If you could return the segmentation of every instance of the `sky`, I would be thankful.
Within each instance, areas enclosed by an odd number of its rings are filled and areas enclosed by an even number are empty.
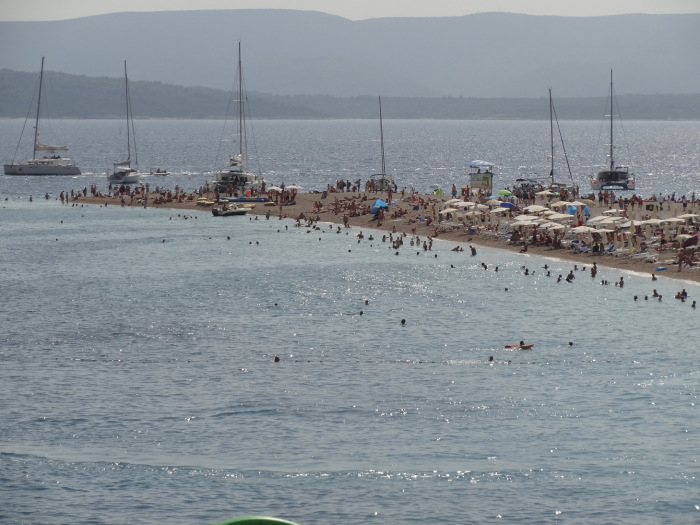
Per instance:
[[[292,9],[326,12],[354,20],[389,17],[424,17],[459,16],[482,12],[509,12],[536,15],[577,16],[600,16],[631,13],[663,14],[686,13],[700,13],[700,0],[198,0],[197,0],[0,0],[0,21],[32,21],[69,19],[116,12],[216,9],[246,9],[259,8]]]

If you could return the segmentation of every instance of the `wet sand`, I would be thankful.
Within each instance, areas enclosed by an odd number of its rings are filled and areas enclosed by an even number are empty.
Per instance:
[[[417,236],[424,240],[431,238],[455,242],[469,254],[469,244],[519,252],[522,248],[522,242],[512,244],[503,237],[487,231],[471,233],[463,226],[456,226],[452,223],[434,221],[430,224],[415,219],[419,215],[424,217],[428,215],[425,209],[414,210],[414,202],[409,195],[394,194],[390,208],[381,224],[370,213],[350,216],[344,221],[353,201],[361,208],[366,208],[379,198],[386,200],[386,193],[342,193],[331,193],[324,199],[322,193],[297,193],[293,204],[279,206],[271,203],[256,203],[248,213],[258,215],[269,214],[270,218],[301,218],[303,225],[312,220],[368,230],[375,230]],[[527,254],[567,260],[589,267],[595,262],[599,266],[631,271],[664,277],[700,282],[700,268],[683,267],[682,272],[678,271],[678,250],[659,251],[651,247],[646,254],[615,253],[602,255],[587,253],[574,253],[570,248],[557,249],[528,243]],[[181,202],[153,203],[158,196],[150,193],[147,206],[154,208],[180,209],[209,214],[213,205],[198,205],[195,198]],[[685,213],[700,213],[700,204],[696,203],[693,209],[689,203],[685,209],[680,202],[666,201],[656,217],[662,219],[676,217]],[[71,202],[98,205],[121,206],[121,197],[81,197]],[[413,197],[435,202],[438,211],[446,207],[445,203],[451,196],[417,195]],[[597,203],[588,205],[592,218],[618,205],[601,205]],[[472,223],[471,212],[457,212],[456,216],[468,224]],[[135,198],[132,204],[128,195],[125,199],[125,206],[143,206],[143,201]],[[629,216],[639,218],[641,213],[635,209]],[[537,204],[547,205],[545,198],[537,198]],[[242,217],[225,217],[220,220],[240,220]],[[655,271],[659,267],[666,267],[666,271]],[[643,209],[642,214],[650,213]]]

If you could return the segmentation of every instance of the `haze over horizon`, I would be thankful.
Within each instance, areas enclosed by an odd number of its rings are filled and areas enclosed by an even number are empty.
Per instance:
[[[230,90],[235,72],[236,42],[242,41],[246,89],[276,95],[326,95],[342,97],[380,94],[393,97],[543,98],[551,87],[558,97],[602,96],[607,92],[611,68],[615,73],[617,94],[677,94],[700,93],[700,71],[694,66],[700,62],[700,14],[636,14],[590,17],[562,17],[504,13],[479,13],[459,17],[383,18],[356,21],[325,13],[286,9],[231,9],[220,11],[205,10],[116,13],[67,20],[24,22],[0,21],[0,69],[35,73],[41,56],[47,56],[47,70],[92,77],[120,77],[124,59],[129,62],[130,79],[184,86]]]
[[[393,17],[449,17],[488,12],[502,12],[522,14],[581,17],[626,14],[679,14],[700,13],[700,3],[696,0],[614,0],[571,0],[564,2],[557,0],[533,0],[526,2],[519,0],[434,0],[430,3],[419,0],[357,0],[350,2],[343,0],[199,0],[195,3],[190,0],[101,0],[97,2],[86,2],[82,0],[4,0],[0,12],[0,21],[33,21],[64,20],[111,13],[235,9],[283,9],[324,12],[352,20]]]

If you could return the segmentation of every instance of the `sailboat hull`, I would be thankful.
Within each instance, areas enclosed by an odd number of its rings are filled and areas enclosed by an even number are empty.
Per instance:
[[[626,190],[635,190],[635,181],[634,176],[627,171],[619,170],[607,170],[596,173],[593,177],[592,182],[593,189],[598,189],[602,190],[607,189],[620,188]]]
[[[29,161],[13,163],[4,165],[4,171],[5,175],[31,176],[54,176],[77,175],[81,174],[79,167],[73,164],[68,163],[66,159],[34,159]]]

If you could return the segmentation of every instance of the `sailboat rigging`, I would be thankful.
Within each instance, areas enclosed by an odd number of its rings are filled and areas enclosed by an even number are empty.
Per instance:
[[[221,192],[230,191],[235,194],[244,194],[249,190],[259,190],[264,182],[255,174],[245,170],[245,165],[247,161],[247,132],[245,122],[245,104],[247,97],[244,93],[241,52],[241,42],[238,46],[238,67],[237,71],[238,83],[238,100],[237,108],[238,112],[237,141],[239,146],[237,153],[229,156],[229,162],[227,168],[217,172],[206,183],[209,188]]]
[[[386,174],[385,153],[384,145],[383,126],[381,96],[378,97],[379,103],[379,113],[380,135],[381,159],[381,173],[372,175],[371,177],[378,191],[385,191],[391,186],[395,191],[396,185],[393,179]]]
[[[549,90],[550,116],[550,131],[551,153],[551,160],[550,177],[551,179],[550,188],[555,189],[569,186],[573,186],[573,177],[564,144],[563,138],[554,106],[551,90],[551,87]],[[555,119],[557,124],[557,129],[564,157],[568,171],[570,183],[567,185],[563,183],[559,183],[555,182],[554,173],[554,167],[555,163],[554,158],[554,123]]]
[[[613,85],[613,72],[611,69],[610,78],[610,120],[609,165],[608,169],[599,172],[592,176],[592,185],[593,189],[598,189],[619,188],[627,190],[634,190],[636,184],[635,175],[629,172],[629,167],[625,166],[616,166],[614,159],[614,147],[613,140],[614,136],[613,119],[613,102],[614,98]]]
[[[69,158],[63,157],[55,152],[68,150],[65,145],[53,145],[43,144],[39,142],[40,131],[39,126],[42,95],[45,57],[42,57],[36,113],[34,129],[34,135],[32,159],[22,162],[15,162],[14,159],[8,164],[4,164],[5,175],[79,175],[81,172],[78,166],[70,162]],[[37,158],[37,151],[49,153],[49,155],[44,155]]]
[[[109,177],[109,181],[120,184],[132,184],[138,182],[141,174],[138,170],[138,162],[131,104],[127,70],[127,63],[125,59],[124,64],[126,111],[127,150],[127,156],[126,160],[120,161],[114,163],[114,171]],[[137,168],[132,168],[131,163],[131,150],[132,136],[133,134],[134,154],[134,164]]]

